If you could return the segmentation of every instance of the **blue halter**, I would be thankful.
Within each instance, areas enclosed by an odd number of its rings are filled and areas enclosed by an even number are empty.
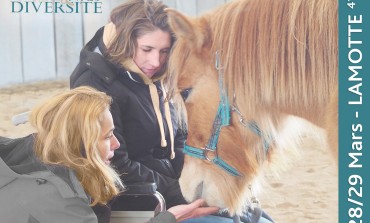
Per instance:
[[[217,147],[218,142],[220,133],[222,127],[230,125],[230,115],[231,111],[236,111],[241,118],[240,120],[241,124],[242,124],[249,128],[256,134],[259,136],[263,136],[262,132],[255,121],[251,121],[245,124],[244,123],[244,119],[239,111],[236,106],[232,106],[232,110],[230,106],[227,95],[223,86],[223,68],[220,62],[220,56],[218,52],[216,52],[216,69],[218,70],[219,76],[220,101],[214,122],[213,121],[212,133],[207,145],[203,148],[198,148],[190,146],[185,143],[183,151],[185,154],[211,162],[217,165],[234,177],[243,175],[236,169],[227,163],[221,158],[218,156]],[[269,143],[264,137],[264,144],[266,153],[269,147]]]
[[[221,128],[230,124],[230,107],[226,92],[225,91],[223,85],[223,69],[220,63],[219,55],[220,54],[216,53],[216,69],[219,71],[220,101],[215,119],[214,120],[212,130],[212,134],[205,148],[198,148],[190,146],[186,143],[183,151],[186,154],[198,158],[202,159],[207,160],[217,165],[226,171],[230,174],[234,176],[242,176],[239,171],[234,168],[228,164],[221,158],[218,155],[217,150],[217,146],[221,129]]]

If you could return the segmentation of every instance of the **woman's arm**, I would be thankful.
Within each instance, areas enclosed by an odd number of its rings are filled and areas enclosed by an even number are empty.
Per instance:
[[[205,200],[199,199],[189,204],[175,206],[167,210],[166,212],[159,213],[155,218],[150,219],[149,223],[174,223],[183,221],[191,218],[195,218],[204,216],[216,213],[219,209],[218,207],[203,207],[204,203],[205,205]]]

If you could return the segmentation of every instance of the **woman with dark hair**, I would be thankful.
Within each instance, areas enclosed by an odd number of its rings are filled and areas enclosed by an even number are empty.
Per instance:
[[[120,147],[116,151],[112,163],[124,181],[128,183],[145,182],[155,182],[158,190],[165,198],[167,207],[186,203],[181,193],[178,181],[183,164],[183,155],[182,151],[186,135],[186,129],[180,122],[182,115],[175,111],[175,106],[183,102],[174,100],[170,101],[166,100],[166,91],[163,80],[167,65],[168,58],[174,39],[167,21],[166,6],[161,1],[153,0],[129,0],[112,10],[110,19],[112,21],[100,29],[81,51],[80,62],[70,77],[70,86],[73,88],[84,85],[91,86],[110,95],[113,99],[111,110],[115,127],[114,133],[120,143]],[[139,199],[124,201],[118,198],[112,206],[128,206],[124,203],[129,203],[132,209],[152,209],[155,204],[150,200],[143,201]]]

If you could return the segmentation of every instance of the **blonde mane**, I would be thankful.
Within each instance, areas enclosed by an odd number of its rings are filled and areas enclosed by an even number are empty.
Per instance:
[[[235,0],[204,15],[197,20],[192,25],[199,28],[208,40],[205,44],[210,45],[213,54],[217,51],[221,51],[222,61],[224,68],[226,86],[230,97],[235,93],[242,100],[248,100],[248,105],[257,105],[291,112],[295,115],[302,116],[312,121],[310,116],[309,118],[303,113],[313,106],[325,107],[329,101],[328,96],[336,88],[338,68],[338,49],[337,0],[296,0],[292,1],[284,0]],[[192,50],[185,44],[181,42],[175,44],[181,54],[171,57],[172,63],[177,67],[170,67],[173,73],[179,73]],[[254,111],[256,107],[248,107],[246,111]],[[302,105],[298,109],[297,104]],[[198,52],[205,54],[209,52]]]
[[[296,0],[292,1],[282,0],[270,0],[248,1],[234,1],[224,7],[220,8],[212,14],[212,18],[208,19],[213,35],[212,51],[221,50],[225,69],[225,77],[230,96],[235,90],[238,95],[245,96],[249,103],[267,105],[274,108],[287,107],[294,109],[297,103],[301,104],[307,109],[316,104],[326,106],[332,88],[337,82],[338,61],[337,38],[337,1],[331,0]],[[297,111],[299,115],[302,111]]]
[[[170,25],[177,37],[169,62],[170,86],[180,91],[190,88],[192,92],[186,102],[189,120],[188,143],[197,148],[202,148],[210,137],[212,125],[219,101],[218,93],[217,72],[215,68],[215,53],[220,51],[223,68],[223,78],[231,104],[237,104],[245,119],[256,121],[263,132],[267,133],[273,140],[266,156],[262,139],[239,123],[239,116],[233,111],[231,115],[231,124],[220,133],[219,156],[243,173],[243,178],[233,178],[204,161],[189,157],[185,157],[185,164],[180,181],[184,196],[188,199],[195,196],[195,188],[202,184],[205,192],[201,195],[210,203],[216,205],[224,205],[231,210],[240,212],[247,184],[253,182],[259,175],[265,161],[274,162],[278,165],[283,165],[293,157],[294,150],[300,149],[300,130],[306,130],[308,125],[299,125],[297,120],[286,119],[288,115],[298,116],[322,128],[331,129],[326,134],[315,130],[314,135],[326,136],[335,157],[337,152],[337,129],[338,35],[338,5],[336,0],[235,0],[196,18],[191,18],[174,11],[168,10]],[[214,183],[227,178],[228,185],[215,188]],[[194,176],[194,171],[203,169],[202,175]],[[209,191],[220,195],[216,200]]]

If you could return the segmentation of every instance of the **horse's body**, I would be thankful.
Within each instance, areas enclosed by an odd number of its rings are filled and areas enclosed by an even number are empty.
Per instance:
[[[254,120],[258,125],[260,130],[272,140],[266,153],[262,142],[265,140],[238,123],[240,118],[236,112],[232,112],[230,126],[222,128],[217,146],[218,156],[241,173],[242,177],[234,177],[208,161],[187,156],[180,183],[184,195],[189,201],[199,197],[205,198],[209,205],[215,205],[229,208],[231,212],[241,213],[248,191],[247,186],[257,178],[264,163],[284,164],[285,160],[289,158],[288,152],[299,144],[297,126],[285,123],[289,114],[303,118],[317,126],[327,130],[328,142],[336,158],[337,152],[337,78],[338,65],[337,36],[337,1],[333,0],[236,0],[197,18],[189,18],[173,10],[169,10],[169,20],[177,38],[169,63],[171,76],[179,92],[190,87],[192,91],[186,101],[188,117],[188,134],[187,144],[202,149],[210,137],[220,98],[219,72],[215,68],[215,53],[219,52],[222,65],[223,81],[230,103],[236,105],[246,120]]]

